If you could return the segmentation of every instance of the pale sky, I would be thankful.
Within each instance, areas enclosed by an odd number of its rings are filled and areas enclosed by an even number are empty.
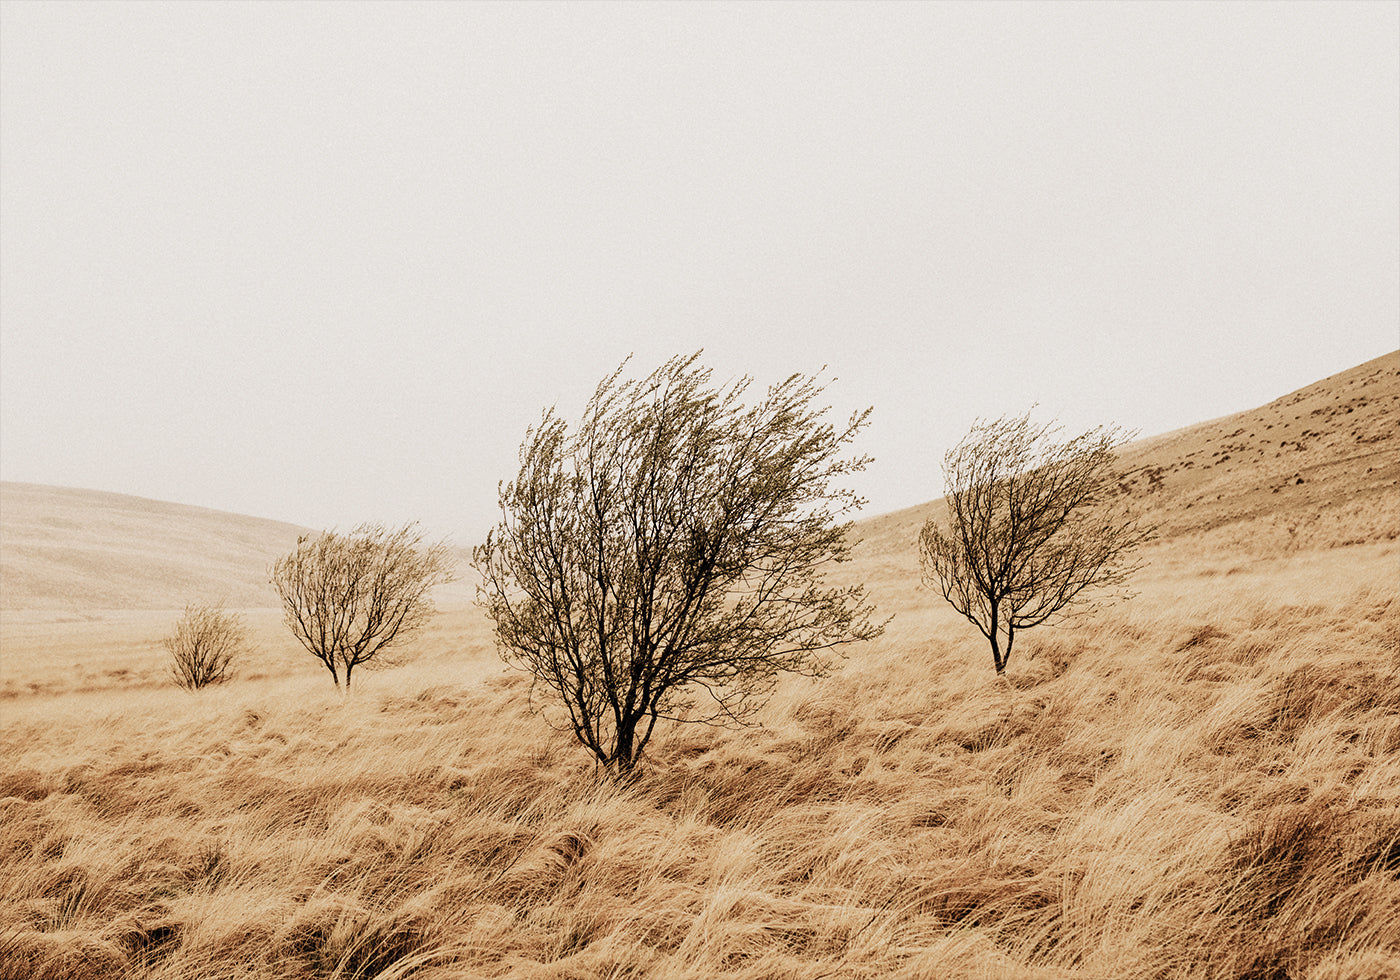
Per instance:
[[[576,419],[596,383],[632,352],[637,373],[699,347],[721,380],[751,373],[760,385],[827,365],[835,415],[873,404],[873,421],[856,448],[876,458],[856,484],[876,515],[941,495],[940,459],[977,418],[1038,409],[1076,429],[1111,422],[1151,435],[1256,405],[1400,345],[1400,3],[1168,4],[171,4],[6,2],[0,12],[0,478],[116,491],[326,527],[417,520],[468,545],[496,519],[496,483],[514,476],[522,436],[549,404]]]

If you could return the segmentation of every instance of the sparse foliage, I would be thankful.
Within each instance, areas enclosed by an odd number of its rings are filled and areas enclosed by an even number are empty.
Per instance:
[[[162,640],[162,644],[169,653],[171,676],[180,687],[193,691],[229,680],[234,661],[246,645],[246,630],[241,616],[225,611],[221,605],[192,603],[187,605],[173,632]]]
[[[825,390],[815,379],[795,374],[746,406],[751,378],[714,388],[697,355],[673,358],[642,381],[622,379],[625,364],[599,385],[574,432],[550,409],[521,447],[519,476],[500,490],[501,522],[473,554],[483,581],[480,593],[507,662],[527,670],[564,705],[571,733],[614,775],[631,772],[660,718],[709,723],[742,723],[761,705],[781,671],[821,675],[833,662],[826,654],[843,644],[875,637],[884,627],[871,622],[863,587],[825,588],[824,568],[849,557],[848,524],[837,519],[865,502],[833,482],[868,465],[868,457],[841,458],[842,450],[868,421],[869,408],[836,427],[814,403]]]
[[[1003,673],[1018,632],[1055,620],[1091,590],[1101,599],[1126,596],[1125,581],[1138,566],[1129,555],[1154,532],[1113,503],[1115,449],[1126,436],[1117,428],[1099,427],[1065,441],[1057,425],[1032,425],[1029,415],[976,423],[967,437],[944,457],[948,522],[946,530],[930,519],[920,531],[920,554],[925,583],[936,590],[989,640],[997,674]]]
[[[367,523],[344,535],[329,531],[299,538],[296,549],[272,564],[271,580],[283,602],[285,622],[297,640],[329,669],[337,686],[349,692],[353,671],[360,666],[390,666],[394,662],[383,652],[421,626],[434,611],[430,590],[453,579],[454,562],[445,542],[426,545],[413,524],[394,530]]]

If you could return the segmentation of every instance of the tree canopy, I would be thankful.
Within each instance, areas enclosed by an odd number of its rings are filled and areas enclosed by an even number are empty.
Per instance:
[[[427,545],[412,523],[394,530],[368,523],[345,535],[331,531],[299,538],[295,549],[272,564],[271,580],[283,602],[285,622],[298,641],[328,668],[336,684],[349,692],[353,671],[360,665],[389,665],[384,651],[421,626],[434,610],[430,590],[453,579],[455,563],[445,543]]]
[[[944,464],[948,518],[946,529],[930,519],[920,533],[920,553],[925,583],[936,590],[989,640],[997,674],[1003,673],[1018,632],[1055,620],[1091,589],[1104,599],[1122,594],[1128,576],[1138,567],[1128,556],[1154,533],[1114,503],[1115,450],[1125,437],[1117,428],[1099,427],[1069,439],[1060,438],[1058,425],[1034,425],[1028,415],[976,423],[961,443],[946,454]]]
[[[849,523],[840,520],[865,502],[837,482],[869,464],[866,456],[845,457],[842,452],[869,420],[869,408],[833,425],[817,402],[825,388],[815,378],[794,374],[748,403],[752,379],[716,386],[696,354],[673,358],[640,381],[623,378],[624,365],[600,383],[575,429],[549,409],[520,449],[520,474],[500,489],[501,522],[473,554],[482,579],[481,594],[506,660],[530,672],[564,709],[569,730],[612,772],[630,772],[660,719],[715,723],[743,722],[751,716],[784,670],[815,675],[829,669],[834,648],[880,634],[861,586],[827,587],[824,570],[850,556]]]

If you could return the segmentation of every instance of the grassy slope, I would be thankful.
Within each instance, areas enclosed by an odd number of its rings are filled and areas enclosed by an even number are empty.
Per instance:
[[[984,977],[1400,977],[1400,603],[1395,594],[1400,355],[1392,355],[1257,410],[1133,446],[1137,499],[1165,525],[1133,601],[1026,637],[999,685],[980,637],[918,588],[911,533],[934,505],[865,522],[865,544],[850,568],[897,617],[883,641],[858,651],[831,680],[786,684],[760,730],[675,729],[658,735],[643,779],[626,789],[597,786],[581,753],[528,712],[526,682],[493,666],[466,612],[447,618],[414,665],[379,675],[346,705],[311,671],[242,682],[195,697],[157,686],[5,701],[0,806],[0,975],[72,977]],[[1278,447],[1275,429],[1287,418],[1305,449]],[[1363,390],[1371,407],[1361,425],[1342,401]]]
[[[257,648],[244,664],[244,678],[286,678],[304,671],[308,659],[283,628],[267,570],[272,560],[290,550],[307,529],[277,521],[99,491],[6,482],[0,484],[0,704],[15,710],[15,698],[147,689],[168,684],[165,655],[160,644],[188,601],[220,601],[244,614]],[[486,643],[486,633],[467,609],[472,592],[469,581],[438,589],[439,600],[450,610],[436,631],[471,634],[476,648]]]
[[[223,601],[234,607],[272,606],[277,602],[265,575],[268,562],[291,547],[304,529],[291,524],[120,494],[10,482],[0,483],[0,539],[3,543],[3,559],[0,563],[0,607],[7,611],[44,611],[59,615],[92,617],[106,610],[180,610],[188,600]]]

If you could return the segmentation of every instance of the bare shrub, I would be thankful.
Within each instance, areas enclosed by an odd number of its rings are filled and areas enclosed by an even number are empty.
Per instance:
[[[1103,598],[1126,595],[1123,583],[1138,566],[1126,558],[1155,531],[1113,505],[1115,448],[1125,437],[1118,429],[1100,427],[1062,442],[1057,425],[1032,425],[1028,415],[976,423],[966,438],[944,456],[948,527],[930,519],[920,531],[920,555],[925,584],[935,589],[989,640],[997,674],[1003,674],[1018,631],[1053,621],[1092,588]]]
[[[161,641],[171,658],[170,671],[176,683],[187,690],[197,690],[229,679],[234,661],[246,646],[246,629],[241,615],[226,612],[220,604],[192,603],[186,606],[183,617],[177,622],[173,632]]]
[[[834,427],[814,403],[824,390],[814,379],[794,374],[746,407],[747,378],[717,389],[695,355],[674,358],[641,381],[621,379],[622,366],[599,385],[576,432],[550,410],[521,446],[519,475],[499,494],[503,519],[473,555],[484,582],[480,593],[507,661],[522,668],[559,698],[575,738],[615,775],[631,771],[660,718],[722,724],[743,722],[765,699],[781,671],[820,675],[831,664],[824,651],[879,635],[861,586],[826,588],[822,576],[831,563],[847,561],[851,545],[840,517],[865,502],[832,482],[865,467],[869,458],[839,455],[866,423],[869,409]]]
[[[337,686],[349,692],[353,670],[360,665],[392,665],[383,652],[423,625],[434,611],[430,590],[453,579],[455,563],[445,542],[424,546],[422,536],[412,524],[393,530],[368,523],[343,536],[329,530],[315,537],[301,536],[294,551],[276,561],[271,568],[271,581],[283,601],[285,622],[298,641],[329,670]]]

